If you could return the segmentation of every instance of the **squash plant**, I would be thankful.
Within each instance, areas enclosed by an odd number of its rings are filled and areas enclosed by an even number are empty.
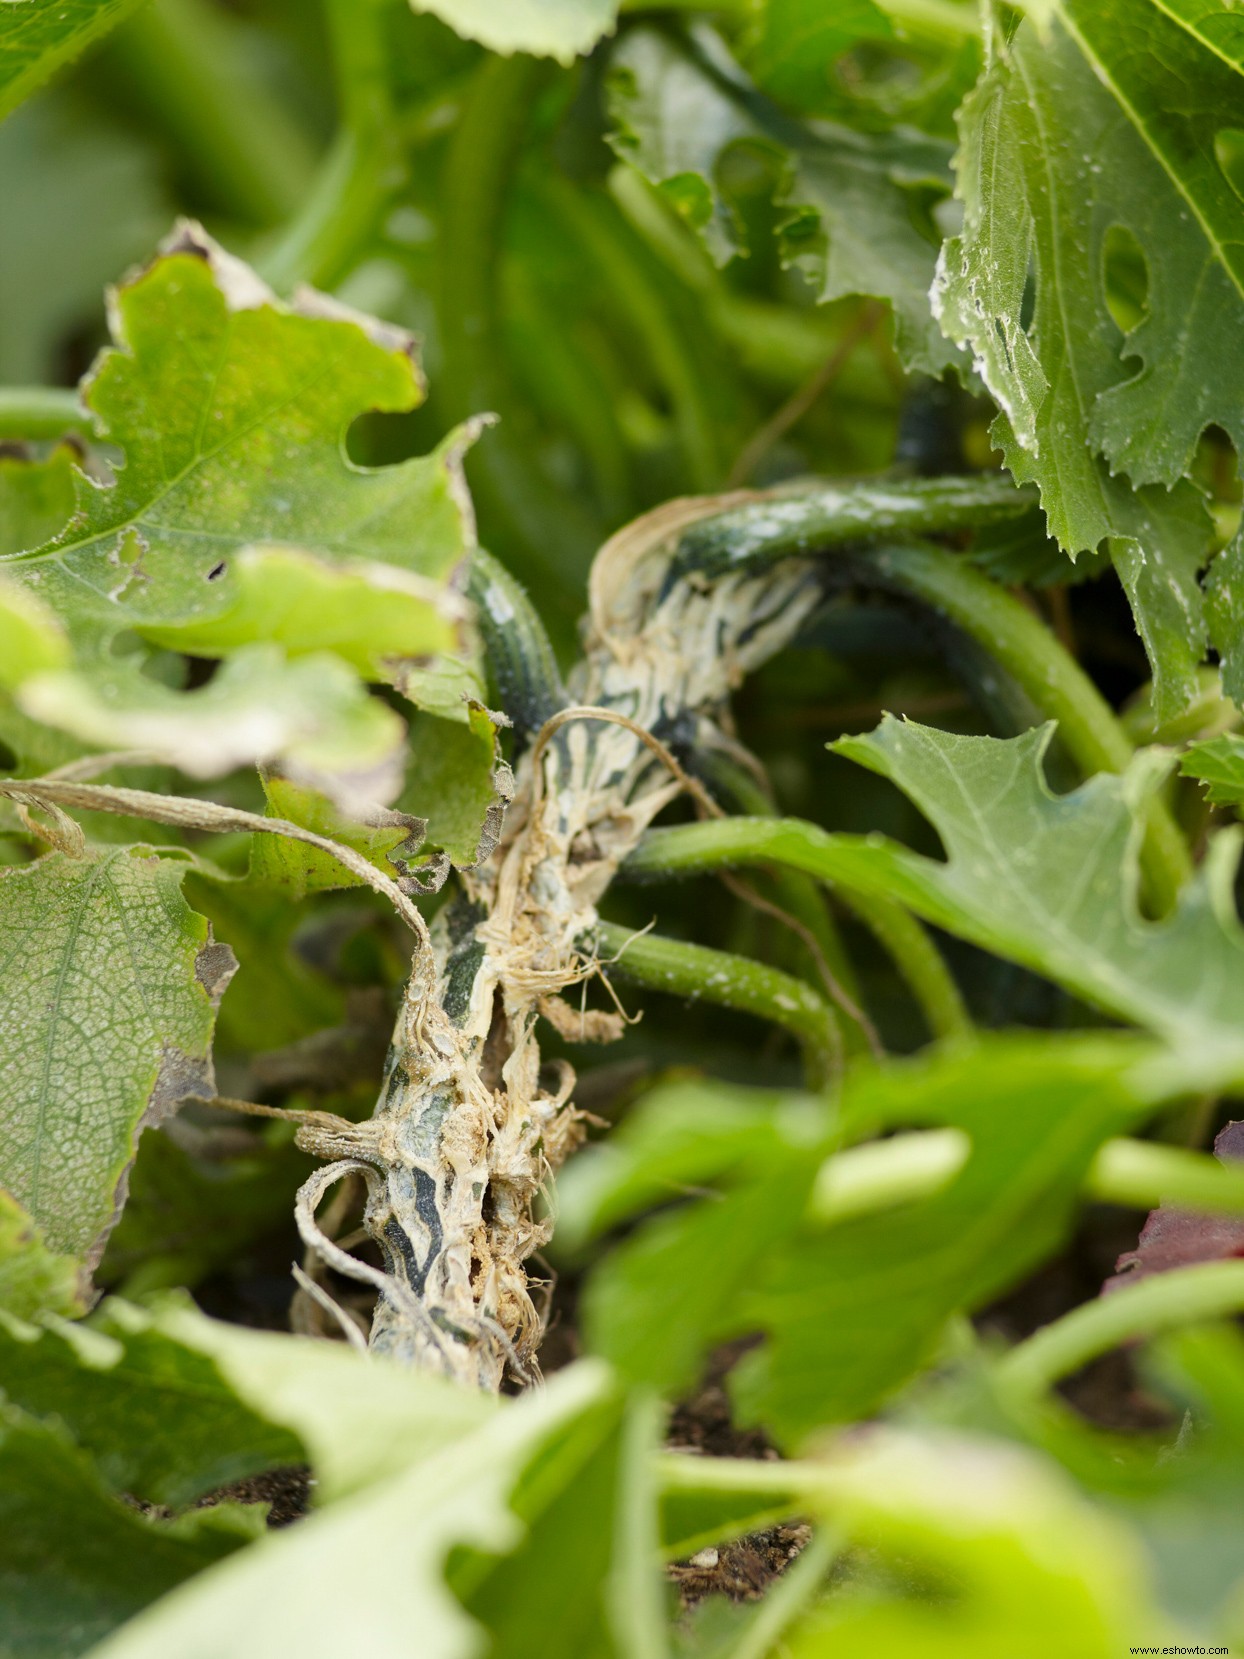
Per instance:
[[[617,6],[608,0],[247,0],[2,0],[0,32],[0,1655],[615,1655],[623,1659],[1225,1652],[1244,1637],[1240,1535],[1244,1178],[1233,1101],[1244,1088],[1244,945],[1237,900],[1244,762],[1237,340],[1244,324],[1244,26],[1226,0],[1042,0],[1018,8],[953,0],[750,0]]]

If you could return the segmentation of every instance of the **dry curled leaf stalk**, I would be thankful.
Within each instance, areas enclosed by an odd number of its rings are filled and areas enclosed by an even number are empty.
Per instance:
[[[591,944],[600,898],[652,819],[684,787],[696,788],[665,747],[699,750],[729,742],[718,724],[733,686],[789,639],[820,595],[810,562],[795,559],[759,574],[742,570],[711,579],[692,570],[671,580],[677,535],[687,524],[736,501],[733,497],[673,503],[624,530],[602,549],[593,569],[585,654],[568,688],[572,705],[548,721],[518,765],[513,802],[492,856],[462,877],[464,894],[442,910],[415,955],[374,1116],[361,1124],[314,1122],[299,1130],[303,1147],[332,1161],[306,1184],[298,1201],[302,1236],[326,1264],[379,1289],[371,1347],[485,1390],[497,1391],[507,1370],[520,1381],[534,1377],[541,1326],[524,1265],[548,1238],[552,1224],[536,1212],[539,1195],[584,1135],[570,1066],[542,1067],[538,1029],[541,1016],[570,1038],[608,1040],[622,1030],[620,1014],[575,1008],[562,994],[602,971]],[[366,1182],[365,1229],[384,1254],[384,1274],[340,1250],[315,1224],[315,1208],[333,1183],[353,1171]]]

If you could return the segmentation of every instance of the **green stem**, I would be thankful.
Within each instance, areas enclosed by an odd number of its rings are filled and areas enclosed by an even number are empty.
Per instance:
[[[1214,1157],[1180,1147],[1120,1137],[1103,1143],[1086,1177],[1086,1193],[1099,1201],[1149,1210],[1165,1203],[1209,1213],[1244,1213],[1244,1168],[1219,1163]]]
[[[1041,1329],[1016,1347],[999,1363],[995,1374],[1000,1387],[1011,1396],[1035,1397],[1102,1354],[1127,1341],[1150,1336],[1191,1323],[1221,1318],[1244,1311],[1244,1261],[1228,1259],[1155,1274],[1082,1306]]]
[[[468,474],[486,537],[495,523],[509,531],[506,559],[521,564],[520,575],[535,574],[553,583],[554,604],[545,620],[552,627],[569,616],[589,554],[602,538],[601,528],[575,500],[546,483],[540,464],[519,438],[526,409],[508,384],[497,322],[497,289],[503,257],[503,228],[510,187],[527,134],[533,102],[545,83],[548,68],[537,59],[518,55],[512,58],[488,57],[483,61],[464,100],[445,161],[441,190],[439,326],[441,331],[442,369],[435,390],[439,410],[452,423],[490,409],[503,415],[499,430],[488,433],[468,460]]]
[[[297,210],[306,193],[314,165],[312,147],[302,131],[256,75],[244,32],[203,0],[161,0],[144,8],[113,38],[108,54],[129,84],[130,101],[143,105],[145,114],[169,134],[204,192],[224,211],[257,225],[278,223]]]
[[[971,1140],[958,1129],[914,1131],[848,1148],[829,1157],[820,1169],[809,1206],[809,1220],[824,1226],[934,1195],[958,1175],[971,1153]],[[1150,1210],[1163,1202],[1210,1214],[1244,1214],[1244,1170],[1222,1165],[1207,1155],[1129,1138],[1115,1138],[1101,1145],[1085,1177],[1084,1196],[1103,1202]]]
[[[648,831],[623,867],[624,874],[641,877],[702,873],[745,864],[765,864],[808,873],[827,883],[875,934],[910,987],[935,1037],[968,1035],[973,1027],[958,989],[941,956],[923,927],[875,881],[859,881],[853,843],[798,820],[734,817]],[[834,855],[849,844],[852,850],[840,859]]]
[[[794,1033],[802,1045],[810,1084],[820,1087],[841,1069],[842,1035],[835,1012],[802,980],[740,956],[647,933],[635,933],[614,923],[598,923],[597,942],[604,966],[638,984],[690,1000],[703,1000],[768,1020]]]
[[[806,928],[815,941],[831,974],[851,1000],[859,1005],[860,997],[857,977],[820,883],[803,872],[774,868],[770,873],[778,906]],[[745,813],[760,816],[776,816],[773,801],[752,772],[720,752],[709,749],[701,758],[701,772],[716,798]],[[849,1047],[856,1050],[867,1045],[865,1030],[839,1006],[845,1020]],[[820,966],[804,948],[811,968],[821,980]]]
[[[76,390],[44,387],[20,387],[16,388],[0,388],[0,440],[29,440],[52,439],[72,432],[90,434],[91,423],[82,410]]]
[[[380,215],[405,178],[404,162],[388,77],[388,62],[379,5],[371,0],[325,0],[342,124],[303,203],[266,256],[257,262],[262,274],[279,291],[289,291],[299,280],[330,289],[342,280],[375,230]]]
[[[878,940],[909,987],[935,1039],[968,1036],[974,1027],[958,986],[937,947],[924,926],[897,901],[885,896],[840,886],[839,896]]]
[[[1089,678],[1044,625],[1021,602],[961,558],[930,545],[877,545],[879,540],[968,530],[1016,516],[1031,507],[1036,497],[999,475],[838,489],[821,487],[796,494],[771,493],[762,501],[702,520],[682,534],[678,559],[689,568],[710,571],[774,562],[793,555],[835,555],[843,584],[864,583],[918,602],[953,624],[996,660],[1043,714],[1058,721],[1061,741],[1085,774],[1124,771],[1134,752],[1125,730]],[[1150,801],[1142,865],[1151,897],[1160,911],[1168,910],[1191,868],[1186,844],[1168,808],[1157,798]]]

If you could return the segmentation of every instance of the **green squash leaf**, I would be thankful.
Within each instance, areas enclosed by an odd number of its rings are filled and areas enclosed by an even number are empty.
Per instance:
[[[861,1072],[847,1082],[835,1121],[804,1099],[705,1083],[657,1090],[605,1144],[575,1161],[559,1180],[559,1197],[573,1242],[659,1203],[696,1197],[649,1220],[612,1250],[590,1278],[582,1302],[587,1342],[632,1381],[674,1392],[687,1386],[713,1344],[760,1330],[770,1339],[740,1363],[731,1382],[745,1415],[789,1443],[823,1424],[865,1414],[930,1360],[949,1318],[982,1305],[1051,1252],[1069,1225],[1079,1187],[1097,1146],[1152,1107],[1154,1094],[1180,1086],[1176,1079],[1145,1077],[1138,1067],[1153,1051],[1132,1037],[995,1038],[903,1065]],[[924,1200],[824,1226],[810,1213],[809,1196],[831,1145],[906,1125],[952,1125],[971,1137],[972,1155],[948,1187]]]
[[[146,1605],[236,1550],[254,1536],[261,1519],[231,1504],[196,1512],[174,1522],[150,1519],[109,1493],[87,1454],[76,1447],[59,1424],[39,1421],[9,1404],[0,1404],[0,1650],[9,1659],[69,1659],[86,1651]]]
[[[1244,802],[1244,738],[1236,734],[1226,734],[1190,745],[1180,760],[1180,773],[1201,780],[1206,786],[1206,798],[1210,803],[1239,805]]]
[[[142,1659],[171,1652],[197,1659],[245,1648],[328,1659],[351,1649],[396,1654],[409,1647],[413,1631],[425,1659],[463,1659],[479,1650],[480,1630],[452,1591],[468,1602],[491,1557],[506,1557],[524,1544],[523,1511],[537,1538],[542,1518],[609,1432],[610,1379],[604,1369],[585,1362],[557,1375],[543,1391],[490,1408],[479,1427],[463,1434],[461,1411],[452,1419],[449,1442],[408,1463],[387,1459],[388,1476],[284,1532],[270,1533],[238,1557],[148,1610],[98,1649],[98,1659]],[[581,1562],[593,1593],[575,1596],[599,1631],[602,1621],[624,1659],[663,1659],[659,1632],[651,1632],[645,1647],[629,1636],[658,1588],[654,1558],[642,1554],[642,1531],[630,1522],[643,1491],[609,1505],[608,1459],[603,1480],[586,1479],[574,1529],[554,1511],[548,1535],[570,1540],[574,1550],[564,1564],[572,1576]],[[504,1595],[488,1596],[488,1621],[502,1636],[497,1651],[524,1652],[504,1637],[529,1630],[530,1586],[510,1574]],[[382,1585],[382,1593],[364,1597],[308,1595],[308,1587],[343,1581]],[[624,1474],[643,1481],[650,1443],[638,1438],[625,1448]],[[394,1370],[404,1387],[426,1389],[431,1381]],[[355,1376],[371,1369],[356,1355],[342,1354]],[[598,1413],[599,1429],[577,1436],[576,1425]],[[425,1444],[435,1435],[436,1418],[424,1419]],[[452,1589],[445,1582],[444,1563],[453,1551]],[[599,1652],[567,1644],[549,1653]]]
[[[31,864],[0,871],[0,935],[6,943],[0,973],[0,1182],[29,1213],[51,1249],[95,1262],[123,1201],[126,1175],[143,1125],[169,1113],[186,1094],[215,1092],[209,1051],[215,1003],[233,969],[232,952],[212,942],[207,924],[182,899],[180,887],[187,865],[123,846],[74,859],[56,851]]]
[[[86,743],[110,750],[141,750],[196,778],[218,777],[242,765],[278,761],[291,772],[339,789],[353,788],[374,799],[390,799],[398,787],[404,731],[400,717],[361,685],[356,675],[335,654],[321,653],[288,660],[279,647],[255,643],[235,653],[204,688],[182,693],[144,676],[66,669],[26,680],[17,700],[25,713]]]
[[[993,433],[1017,479],[1038,482],[1051,532],[1072,556],[1109,540],[1154,666],[1160,709],[1172,714],[1193,695],[1192,672],[1204,653],[1205,627],[1196,573],[1208,554],[1207,528],[1185,476],[1204,426],[1216,421],[1242,446],[1244,426],[1232,389],[1244,367],[1235,344],[1244,329],[1243,206],[1214,150],[1217,137],[1244,123],[1238,35],[1217,7],[1165,8],[1148,0],[1053,0],[1043,32],[1029,19],[1008,40],[996,40],[992,64],[961,112],[957,191],[966,209],[963,232],[944,246],[933,299],[948,335],[967,345],[1002,412]],[[1143,303],[1126,332],[1116,323],[1117,261],[1127,251],[1144,262]],[[1032,269],[1032,319],[1024,308]]]
[[[1240,844],[1233,833],[1216,837],[1205,865],[1170,916],[1154,922],[1141,917],[1137,903],[1137,849],[1143,830],[1142,808],[1171,763],[1162,753],[1143,752],[1123,777],[1100,773],[1070,794],[1055,797],[1045,783],[1040,762],[1055,729],[1050,724],[1009,740],[959,736],[888,717],[872,735],[842,739],[833,748],[896,783],[929,819],[946,847],[947,863],[924,857],[877,837],[843,849],[853,866],[926,919],[1066,986],[1087,1001],[1153,1031],[1191,1059],[1235,1071],[1244,1064],[1244,939],[1237,918],[1231,887]]]
[[[240,1400],[209,1357],[156,1328],[149,1317],[116,1299],[105,1302],[87,1327],[53,1322],[51,1329],[0,1321],[0,1371],[7,1400],[37,1418],[54,1418],[91,1457],[102,1481],[114,1492],[178,1509],[214,1488],[275,1467],[305,1462],[303,1443],[286,1428],[275,1425]]]
[[[0,119],[7,115],[63,65],[119,24],[142,0],[9,0],[0,7]]]
[[[746,251],[741,219],[723,169],[733,151],[750,151],[767,157],[781,175],[775,199],[783,211],[783,257],[807,276],[821,302],[852,294],[877,295],[892,302],[897,349],[907,365],[938,375],[960,355],[938,329],[927,298],[935,264],[935,232],[918,230],[912,186],[948,194],[948,149],[941,143],[909,130],[871,136],[825,123],[799,127],[757,94],[714,36],[702,30],[688,46],[648,28],[629,31],[611,57],[610,109],[616,129],[611,141],[616,151],[655,184],[702,235],[717,264]]]
[[[277,639],[293,654],[332,646],[378,675],[380,662],[455,650],[463,643],[464,606],[446,584],[474,542],[470,511],[460,476],[460,455],[471,433],[452,434],[433,455],[370,471],[348,462],[343,446],[351,420],[370,409],[407,410],[421,401],[422,389],[409,337],[308,293],[292,309],[279,304],[249,270],[188,224],[172,237],[154,263],[111,296],[115,348],[105,352],[82,391],[101,435],[124,450],[125,461],[108,483],[75,473],[75,514],[59,535],[5,564],[10,576],[32,587],[71,629],[78,655],[106,696],[150,683],[109,649],[124,629],[186,649],[218,654]]]
[[[584,54],[615,27],[619,0],[508,0],[501,6],[490,0],[410,0],[414,11],[434,14],[464,38],[480,42],[490,50],[507,56],[515,52],[554,57],[564,64],[571,64],[577,55]]]
[[[44,459],[27,458],[22,454],[0,454],[0,556],[8,556],[42,544],[63,528],[73,509],[74,497],[74,453],[68,445],[59,445]]]

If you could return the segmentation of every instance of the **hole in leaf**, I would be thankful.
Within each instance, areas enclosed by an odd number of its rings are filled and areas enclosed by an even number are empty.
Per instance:
[[[1143,319],[1148,309],[1149,278],[1148,263],[1136,236],[1126,226],[1114,225],[1107,232],[1102,244],[1102,280],[1106,306],[1113,320],[1124,334],[1130,334]]]
[[[1244,199],[1244,131],[1236,128],[1222,128],[1216,133],[1214,141],[1215,156],[1226,180],[1238,196]]]
[[[1215,522],[1216,539],[1224,544],[1232,538],[1239,526],[1242,494],[1240,471],[1234,443],[1224,429],[1211,423],[1201,433],[1190,472],[1192,477],[1205,491],[1209,507]]]
[[[206,574],[206,580],[210,582],[215,581],[224,575],[227,568],[226,561],[222,560],[212,567]]]
[[[370,411],[359,416],[352,422],[346,434],[345,447],[348,460],[357,466],[374,468],[398,463],[428,452],[443,434],[437,426],[435,417],[426,402],[416,409],[402,412]]]

